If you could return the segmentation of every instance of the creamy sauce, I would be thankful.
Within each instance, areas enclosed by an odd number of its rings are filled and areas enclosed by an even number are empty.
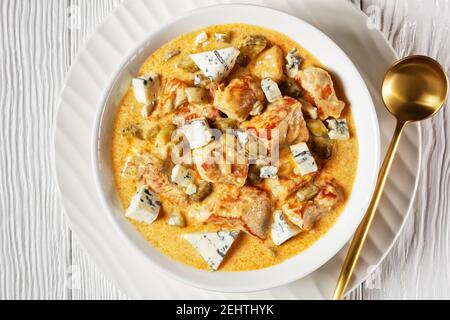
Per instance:
[[[266,36],[270,43],[278,45],[286,53],[295,47],[303,59],[303,68],[311,65],[322,66],[310,53],[286,36],[278,32],[251,25],[239,24],[230,24],[210,27],[201,29],[211,35],[207,45],[198,47],[194,46],[194,40],[199,31],[190,32],[179,37],[166,44],[153,53],[142,66],[140,73],[155,72],[160,74],[164,77],[173,77],[192,84],[192,75],[175,67],[176,63],[183,55],[225,47],[232,45],[236,46],[243,37],[247,35],[259,34]],[[321,219],[311,231],[302,233],[278,247],[273,244],[269,235],[267,240],[263,241],[243,233],[238,238],[221,265],[219,271],[241,271],[265,268],[279,263],[299,253],[309,247],[332,227],[345,205],[345,202],[335,210]],[[149,225],[129,220],[148,242],[162,252],[173,259],[193,267],[201,269],[208,269],[207,264],[189,243],[181,238],[182,234],[209,230],[213,231],[218,230],[218,226],[189,224],[184,228],[179,228],[167,225],[168,214],[163,200],[163,208],[158,219],[154,223]],[[112,156],[116,186],[123,206],[126,209],[138,186],[138,182],[132,180],[128,177],[120,175],[128,153],[134,142],[122,135],[122,129],[133,123],[140,122],[141,118],[140,114],[142,106],[136,102],[131,87],[124,98],[117,114],[112,139]],[[337,140],[333,150],[333,156],[326,164],[323,171],[332,175],[343,189],[347,200],[351,192],[357,166],[358,146],[357,137],[348,103],[341,117],[346,118],[349,124],[351,138],[346,141]],[[232,33],[231,43],[216,43],[212,38],[213,33],[231,29]],[[166,62],[165,57],[166,53],[175,49],[180,49],[183,53]],[[336,91],[339,98],[346,102],[338,83],[335,82]],[[152,146],[145,142],[139,142],[139,147],[150,150]],[[246,71],[237,67],[231,77]],[[169,124],[162,121],[161,126]]]

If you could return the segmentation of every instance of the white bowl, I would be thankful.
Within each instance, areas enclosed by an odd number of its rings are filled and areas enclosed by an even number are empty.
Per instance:
[[[125,241],[131,242],[135,248],[151,261],[157,271],[195,287],[222,292],[245,292],[263,290],[286,284],[301,278],[316,270],[334,256],[346,243],[355,231],[363,216],[370,200],[376,180],[378,170],[380,147],[378,122],[369,91],[355,66],[338,46],[319,30],[304,21],[280,11],[258,6],[233,4],[207,7],[190,12],[176,19],[155,31],[150,33],[147,39],[135,48],[130,48],[130,54],[123,59],[123,64],[117,67],[117,71],[110,81],[109,89],[99,103],[92,136],[92,157],[96,186],[102,202]],[[198,270],[175,261],[167,257],[147,243],[125,218],[115,187],[112,169],[111,152],[111,136],[114,119],[122,98],[129,86],[132,77],[136,74],[147,57],[158,48],[175,37],[189,31],[208,26],[228,23],[244,23],[258,25],[284,33],[312,53],[329,70],[338,76],[351,106],[359,141],[359,162],[352,193],[344,210],[332,228],[308,249],[278,265],[256,271],[236,272],[211,272]],[[142,270],[143,274],[153,270]]]

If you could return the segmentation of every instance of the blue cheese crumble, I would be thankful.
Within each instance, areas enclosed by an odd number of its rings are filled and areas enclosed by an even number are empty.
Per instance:
[[[145,223],[150,224],[154,222],[158,216],[160,210],[161,204],[159,195],[153,192],[146,187],[142,185],[138,190],[134,197],[133,197],[125,215],[129,218],[137,221]]]
[[[189,242],[198,252],[208,265],[210,269],[214,271],[218,270],[221,263],[237,237],[241,231],[222,231],[207,233],[200,233],[186,234],[182,235],[182,238]]]
[[[194,44],[198,46],[204,43],[208,40],[208,36],[206,32],[204,31],[203,31],[197,35],[194,40]]]
[[[184,187],[188,187],[192,182],[194,178],[194,174],[195,174],[193,170],[186,167],[180,164],[178,164],[173,167],[171,174],[171,181],[176,184]]]
[[[287,54],[286,59],[285,71],[287,75],[291,78],[295,78],[300,69],[300,64],[301,66],[302,59],[299,55],[297,49],[294,48]]]
[[[293,237],[299,234],[302,231],[298,227],[292,226],[286,221],[282,212],[280,211],[275,211],[274,216],[274,220],[271,227],[271,237],[274,244],[278,246],[282,244]]]
[[[264,166],[260,168],[260,178],[267,179],[276,179],[277,177],[278,172],[278,168],[274,166]]]
[[[204,119],[194,119],[182,127],[182,131],[189,143],[190,148],[193,149],[202,147],[208,144],[213,140],[213,135],[206,120]]]
[[[297,165],[299,171],[302,176],[306,175],[310,173],[317,172],[318,168],[314,158],[311,153],[306,143],[300,143],[295,145],[290,146],[291,152]]]
[[[134,95],[137,101],[147,106],[153,107],[156,103],[156,101],[160,86],[160,78],[158,74],[154,73],[148,73],[144,75],[133,79],[132,83]]]
[[[235,64],[236,60],[240,53],[238,49],[233,47],[203,52],[189,55],[191,58],[206,77],[210,78],[214,82],[219,82],[225,78],[230,73],[233,68]]]
[[[331,120],[327,120],[329,130],[328,135],[330,139],[343,140],[348,140],[350,137],[347,121],[344,119],[329,119]]]
[[[185,191],[186,194],[188,195],[192,195],[196,193],[197,191],[197,187],[194,183],[190,183],[187,187]]]
[[[265,95],[267,100],[271,103],[276,101],[277,100],[282,97],[282,95],[277,83],[270,78],[264,78],[261,82],[261,87]]]
[[[180,227],[184,227],[185,225],[185,221],[183,215],[178,211],[173,211],[170,215],[168,220],[167,223],[170,226]]]

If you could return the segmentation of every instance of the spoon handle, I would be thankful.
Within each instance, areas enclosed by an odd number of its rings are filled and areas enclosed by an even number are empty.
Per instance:
[[[340,275],[335,289],[333,299],[338,300],[342,299],[346,288],[350,280],[368,233],[368,231],[373,220],[389,172],[396,152],[402,131],[406,122],[404,121],[398,120],[396,126],[391,142],[386,154],[382,165],[379,174],[371,201],[362,221],[356,231],[347,254],[345,261],[342,267]]]

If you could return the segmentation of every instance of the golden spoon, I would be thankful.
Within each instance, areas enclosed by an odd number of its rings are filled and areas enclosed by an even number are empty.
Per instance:
[[[408,57],[398,61],[391,66],[385,76],[382,87],[382,95],[384,103],[389,112],[396,117],[397,121],[393,137],[380,170],[373,196],[366,213],[353,238],[340,274],[334,294],[333,299],[337,300],[342,298],[356,264],[365,241],[379,202],[404,126],[411,121],[419,121],[430,117],[440,110],[448,94],[448,79],[441,65],[429,57],[416,55]]]

